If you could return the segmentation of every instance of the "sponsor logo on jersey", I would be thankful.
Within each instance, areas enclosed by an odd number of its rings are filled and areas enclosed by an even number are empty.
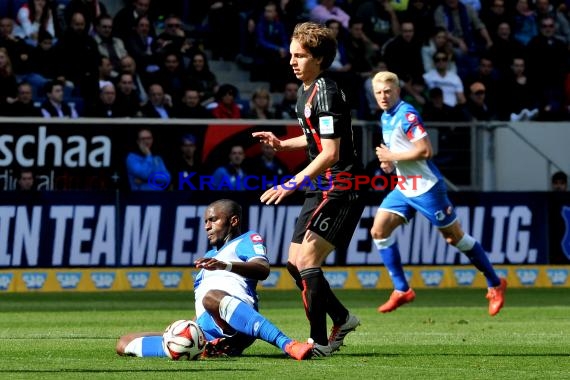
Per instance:
[[[328,281],[331,288],[343,288],[346,281],[348,277],[348,273],[345,271],[336,271],[334,272],[324,272],[324,275],[327,280]]]
[[[473,269],[468,269],[466,270],[462,269],[458,269],[453,271],[454,275],[457,285],[464,286],[468,286],[472,285],[476,275],[477,271]]]
[[[182,272],[180,271],[173,271],[169,272],[159,272],[159,278],[164,288],[178,288],[182,278]]]
[[[568,278],[568,270],[564,269],[547,269],[546,272],[547,276],[549,279],[551,283],[551,285],[564,285],[566,282]]]
[[[267,279],[261,282],[262,287],[274,288],[276,287],[279,281],[281,274],[281,272],[277,271],[271,271]]]
[[[515,270],[515,272],[519,280],[522,285],[534,285],[537,279],[538,275],[538,270],[536,269],[517,269],[519,270]]]
[[[324,116],[319,118],[319,129],[321,134],[333,134],[334,132],[334,124],[333,117],[331,116]]]
[[[250,235],[250,238],[253,243],[263,243],[263,239],[260,234],[255,233],[255,234]]]
[[[114,282],[116,275],[114,272],[93,272],[95,273],[91,273],[91,279],[94,285],[97,289],[110,289],[112,286]]]
[[[421,273],[420,274],[424,284],[427,286],[434,287],[439,287],[443,278],[443,271],[441,270],[423,270],[419,272]]]
[[[255,254],[258,255],[265,256],[266,254],[266,249],[264,245],[260,244],[254,244],[253,247]]]
[[[22,274],[22,280],[23,280],[25,284],[27,289],[39,289],[43,288],[43,286],[47,278],[47,273],[39,272],[33,272],[31,273],[26,273]]]
[[[356,273],[358,280],[360,284],[363,288],[375,288],[380,278],[380,272],[378,271],[369,271],[363,270],[361,271],[357,271]]]
[[[127,274],[127,278],[132,289],[142,289],[146,288],[148,281],[150,277],[150,273],[148,272],[128,272]]]
[[[8,290],[8,289],[10,286],[13,276],[13,274],[11,273],[6,273],[4,274],[0,274],[0,290]]]
[[[405,117],[409,121],[407,122],[414,123],[417,119],[416,115],[412,113],[406,113]]]
[[[566,206],[563,206],[561,213],[565,223],[565,232],[561,241],[562,249],[566,257],[570,260],[570,207]]]
[[[56,272],[56,278],[60,285],[61,289],[75,289],[80,281],[83,273],[77,272]]]

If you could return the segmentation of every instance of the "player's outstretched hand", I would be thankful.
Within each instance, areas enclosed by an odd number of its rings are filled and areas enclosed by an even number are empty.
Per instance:
[[[276,137],[272,132],[267,132],[264,131],[260,132],[253,132],[252,135],[254,138],[258,138],[261,143],[267,144],[271,146],[275,151],[281,150],[281,140]]]
[[[295,186],[286,187],[279,185],[280,186],[275,186],[267,190],[262,194],[260,198],[261,202],[268,205],[273,204],[279,204],[283,198],[295,191]]]

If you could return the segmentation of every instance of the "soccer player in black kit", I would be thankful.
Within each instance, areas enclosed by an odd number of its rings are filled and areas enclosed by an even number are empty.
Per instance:
[[[310,22],[297,24],[294,30],[290,46],[290,64],[296,77],[304,83],[299,90],[296,113],[304,135],[282,141],[270,132],[253,132],[254,137],[280,151],[307,149],[309,164],[289,181],[266,190],[259,199],[265,204],[278,204],[297,189],[305,190],[305,200],[297,222],[289,250],[287,268],[301,290],[304,306],[310,325],[310,337],[314,342],[313,356],[329,356],[343,344],[345,336],[360,324],[360,320],[346,309],[332,291],[320,267],[333,249],[348,246],[363,209],[358,190],[351,181],[355,175],[360,174],[362,165],[357,156],[353,136],[350,108],[342,91],[334,81],[324,75],[324,71],[331,65],[336,53],[336,40],[329,29],[322,25]],[[327,337],[327,314],[331,317],[333,324],[331,332]],[[341,182],[338,174],[343,173]]]

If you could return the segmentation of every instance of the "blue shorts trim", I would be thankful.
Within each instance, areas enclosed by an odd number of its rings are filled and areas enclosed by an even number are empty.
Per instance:
[[[398,189],[391,191],[383,200],[379,208],[381,210],[394,213],[403,217],[407,224],[415,215],[416,211],[423,215],[435,226],[439,228],[444,228],[454,223],[457,218],[454,208],[447,195],[447,190],[445,185],[442,181],[438,181],[432,188],[425,193],[415,197],[407,197],[401,193]]]

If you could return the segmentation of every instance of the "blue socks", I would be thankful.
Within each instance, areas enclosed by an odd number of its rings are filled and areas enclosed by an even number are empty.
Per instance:
[[[470,260],[473,265],[481,272],[483,273],[486,278],[488,287],[495,287],[500,285],[500,280],[488,258],[487,253],[483,249],[479,242],[475,242],[475,243],[471,249],[463,252]]]
[[[405,276],[397,243],[395,243],[387,247],[378,250],[383,260],[384,264],[388,271],[391,277],[393,283],[396,290],[404,292],[409,290],[409,285],[405,277]]]
[[[254,309],[236,298],[229,296],[225,296],[222,300],[220,309],[220,313],[223,319],[235,330],[253,337],[259,338],[280,348],[285,352],[285,346],[293,340],[288,337],[268,320]]]

